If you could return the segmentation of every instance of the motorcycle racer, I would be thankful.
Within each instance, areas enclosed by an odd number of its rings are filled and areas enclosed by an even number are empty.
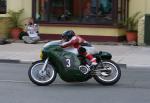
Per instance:
[[[118,64],[112,60],[112,56],[109,52],[101,51],[98,52],[95,48],[82,38],[76,35],[75,34],[74,32],[69,30],[62,33],[62,40],[57,40],[51,41],[45,44],[42,49],[41,52],[41,59],[36,61],[32,63],[28,71],[28,75],[30,80],[35,84],[41,86],[45,86],[50,84],[54,82],[58,74],[63,81],[68,82],[84,82],[89,80],[93,78],[99,83],[103,85],[113,85],[119,81],[121,76],[121,70]],[[80,54],[84,55],[85,56],[81,56]]]
[[[61,45],[62,48],[71,47],[76,48],[78,51],[79,55],[86,57],[91,63],[91,69],[95,68],[97,64],[96,59],[97,58],[94,58],[91,54],[87,52],[85,48],[80,45],[83,43],[87,43],[87,41],[80,37],[81,36],[76,35],[74,31],[72,30],[66,30],[68,31],[64,31],[62,34],[62,41],[64,41]]]

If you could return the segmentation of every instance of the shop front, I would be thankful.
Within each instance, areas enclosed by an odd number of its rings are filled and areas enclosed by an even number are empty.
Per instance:
[[[120,25],[121,21],[122,21],[127,17],[128,11],[128,0],[32,0],[32,6],[33,14],[32,14],[35,21],[39,23],[41,26],[40,30],[42,34],[42,38],[45,38],[56,39],[60,38],[60,34],[65,30],[71,29],[75,31],[78,34],[91,41],[120,41],[124,39],[124,32]]]

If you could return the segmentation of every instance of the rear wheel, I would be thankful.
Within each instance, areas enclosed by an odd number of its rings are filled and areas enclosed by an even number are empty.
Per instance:
[[[42,61],[36,61],[38,62],[34,62],[30,67],[28,71],[28,75],[30,80],[35,84],[41,86],[45,86],[50,84],[55,80],[56,76],[56,72],[52,65],[48,63],[44,71],[42,71],[42,66],[43,68],[44,62]]]
[[[112,85],[118,82],[121,76],[121,71],[119,65],[112,61],[113,60],[109,60],[107,61],[103,61],[102,64],[103,62],[103,66],[102,68],[101,63],[98,64],[97,69],[96,68],[94,75],[95,73],[94,78],[98,83],[99,83],[103,85]]]

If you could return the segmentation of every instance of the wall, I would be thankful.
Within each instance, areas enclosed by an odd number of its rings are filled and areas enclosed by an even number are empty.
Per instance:
[[[89,27],[65,27],[51,26],[41,26],[40,31],[42,32],[40,33],[47,34],[61,34],[63,31],[68,30],[74,30],[77,34],[82,35],[86,35],[99,36],[97,35],[102,36],[102,35],[109,36],[113,36],[111,35],[116,36],[122,36],[123,34],[121,29],[115,28],[97,28],[91,27],[93,28]]]
[[[22,0],[16,0],[18,1],[14,0],[7,0],[7,10],[10,10],[8,9],[13,10],[17,10],[22,9],[23,5]]]
[[[129,0],[129,15],[131,15],[139,11],[144,14],[150,14],[150,0],[138,0],[138,3],[137,0]]]
[[[8,28],[8,18],[6,18],[0,17],[0,38],[4,38],[8,37],[9,30],[8,32],[9,29]]]
[[[100,41],[104,42],[109,41],[114,41],[116,42],[121,41],[125,39],[124,36],[125,33],[123,29],[119,28],[109,28],[111,27],[107,28],[106,26],[106,28],[100,27],[102,28],[94,27],[69,27],[65,26],[67,27],[63,26],[40,26],[40,32],[42,35],[40,36],[44,39],[47,39],[51,40],[56,39],[60,39],[61,37],[61,35],[59,34],[61,34],[66,30],[74,30],[76,34],[80,35],[86,39],[86,40],[91,41]],[[50,35],[47,34],[52,34]]]
[[[146,14],[150,14],[150,0],[146,0],[145,4],[146,8],[145,7]]]
[[[23,1],[22,4],[23,2],[23,7],[25,11],[24,14],[25,17],[32,17],[32,0],[21,0]]]
[[[17,11],[21,9],[24,9],[24,17],[31,17],[32,15],[32,0],[7,0],[7,11],[10,10]],[[6,17],[9,15],[5,14],[0,14],[0,17]]]

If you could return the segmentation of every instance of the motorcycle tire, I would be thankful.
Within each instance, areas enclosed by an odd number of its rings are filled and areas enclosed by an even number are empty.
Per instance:
[[[29,69],[28,72],[29,79],[35,84],[39,86],[46,86],[52,83],[56,78],[57,74],[55,70],[51,64],[49,63],[47,64],[45,73],[41,74],[40,75],[40,70],[41,70],[44,64],[44,61],[40,60],[38,61],[37,61],[33,63],[32,64]],[[37,68],[38,67],[40,68]]]
[[[106,86],[114,85],[115,84],[120,80],[121,76],[121,70],[118,64],[111,60],[104,60],[106,61],[102,61],[104,68],[110,68],[110,70],[111,72],[107,74],[109,75],[106,74],[105,76],[101,74],[100,75],[98,74],[99,75],[94,75],[94,79],[99,83]],[[117,73],[114,75],[115,76],[111,78],[113,79],[108,79],[111,75],[112,77],[112,73],[114,73],[115,72]],[[114,68],[114,71],[112,71],[112,68]]]

